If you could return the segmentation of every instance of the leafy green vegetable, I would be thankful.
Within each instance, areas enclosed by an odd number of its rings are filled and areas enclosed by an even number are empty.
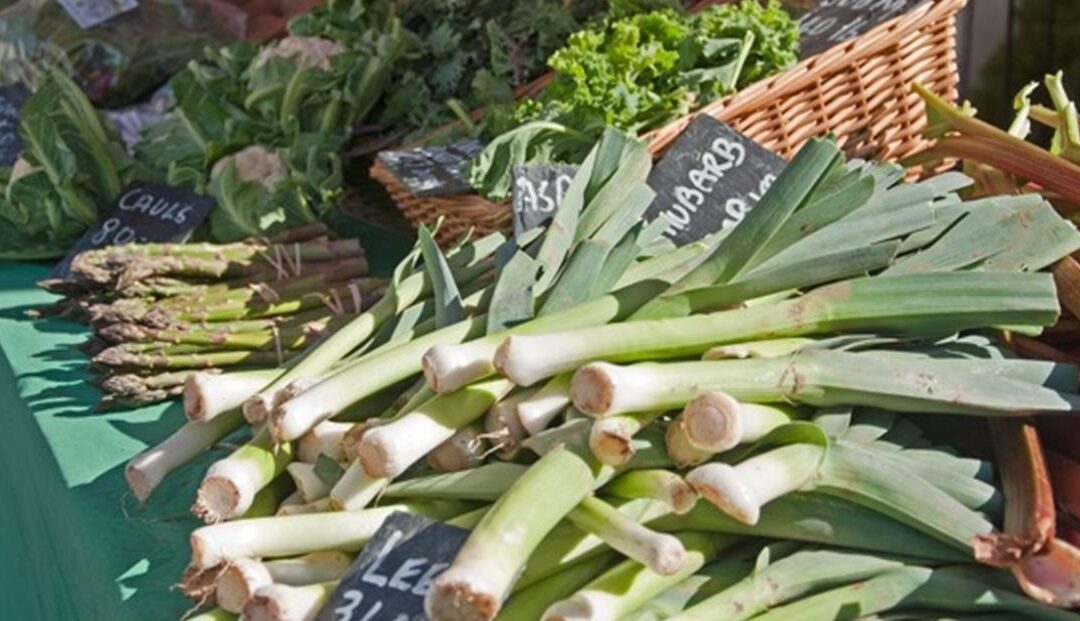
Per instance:
[[[171,81],[178,101],[168,120],[150,129],[138,149],[139,157],[173,184],[214,195],[218,205],[210,217],[209,235],[217,241],[231,241],[321,219],[338,205],[342,191],[341,153],[347,145],[354,125],[368,116],[383,94],[404,48],[404,35],[388,1],[364,2],[347,0],[331,2],[291,22],[289,36],[260,48],[246,43],[208,52],[206,58],[182,71]]]
[[[798,24],[773,0],[764,6],[755,0],[745,0],[740,3],[715,6],[690,17],[669,8],[617,18],[641,3],[622,2],[614,13],[595,27],[572,34],[566,45],[553,54],[548,62],[557,75],[539,98],[521,101],[510,114],[496,106],[488,122],[489,129],[500,134],[477,160],[471,172],[471,182],[485,195],[498,200],[508,195],[509,162],[577,161],[582,154],[580,149],[565,149],[565,130],[552,129],[561,125],[583,132],[588,139],[596,139],[606,126],[636,133],[652,130],[705,104],[797,62]],[[546,121],[546,125],[529,125],[529,121]]]
[[[123,186],[135,176],[136,165],[124,150],[116,131],[91,105],[78,87],[59,70],[50,70],[22,109],[19,130],[24,146],[23,152],[12,168],[0,168],[0,258],[29,260],[60,257],[86,228],[97,220],[100,208],[115,199]]]

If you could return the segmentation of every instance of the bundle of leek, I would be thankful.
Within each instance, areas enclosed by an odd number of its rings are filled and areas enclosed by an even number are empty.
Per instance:
[[[426,598],[431,619],[623,619],[678,596],[751,536],[861,550],[882,558],[852,560],[862,568],[791,589],[785,600],[764,602],[762,609],[886,575],[882,593],[954,579],[937,566],[969,560],[973,537],[991,533],[1000,518],[1000,493],[985,477],[989,465],[932,444],[907,417],[920,414],[928,424],[950,415],[1015,417],[1032,412],[1070,412],[1078,402],[1076,370],[1065,363],[1012,360],[982,330],[1035,334],[1057,318],[1054,280],[1038,271],[1080,248],[1080,234],[1037,196],[963,202],[953,193],[969,181],[956,173],[906,185],[898,168],[845,162],[831,141],[811,141],[738,228],[677,249],[660,238],[667,222],[640,222],[653,196],[644,181],[651,161],[641,144],[609,131],[587,158],[548,227],[517,240],[480,239],[441,253],[422,230],[418,250],[399,268],[384,300],[260,389],[219,377],[189,381],[188,405],[204,420],[129,468],[129,477],[153,482],[239,424],[241,413],[260,427],[248,444],[212,467],[199,491],[196,512],[212,524],[194,534],[190,591],[215,580],[215,567],[247,558],[287,557],[328,550],[355,551],[387,513],[375,500],[453,520],[473,531],[451,567],[436,579]],[[314,615],[330,588],[321,582],[300,593],[285,587],[258,590],[244,607],[288,609],[299,619]],[[961,601],[956,607],[1055,618],[1056,611],[994,590],[996,600]],[[283,482],[297,490],[272,518],[248,519]],[[866,614],[906,608],[883,597]],[[964,575],[969,584],[991,589],[994,580]]]

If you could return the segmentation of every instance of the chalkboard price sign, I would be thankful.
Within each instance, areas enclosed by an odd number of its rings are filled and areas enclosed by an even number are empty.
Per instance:
[[[513,167],[513,176],[512,202],[514,230],[517,235],[543,224],[553,217],[579,167],[571,165],[528,165]]]
[[[800,51],[803,58],[810,57],[857,36],[886,21],[909,11],[928,0],[822,0],[817,6],[802,16],[799,21],[801,34],[800,43]]]
[[[713,232],[736,226],[757,203],[768,189],[785,164],[780,157],[723,123],[705,115],[699,115],[687,128],[664,157],[653,169],[648,178],[648,184],[657,194],[645,215],[650,220],[665,215],[671,223],[665,233],[668,238],[681,245],[697,240]]]
[[[467,140],[444,146],[432,146],[403,150],[381,152],[378,156],[379,160],[402,185],[413,195],[421,197],[448,196],[464,194],[472,191],[466,172],[466,166],[484,147],[478,140]]]
[[[23,84],[15,84],[7,86],[0,87],[0,166],[10,166],[16,161],[22,150],[23,145],[18,132],[21,108],[30,95],[30,91]]]
[[[392,513],[360,554],[317,617],[317,621],[426,621],[423,604],[426,593],[437,576],[448,567],[468,536],[468,531],[404,512]]]
[[[59,0],[60,3],[80,28],[85,29],[93,27],[129,10],[135,9],[138,5],[137,0]]]
[[[170,186],[146,182],[136,182],[125,187],[107,215],[95,226],[91,228],[75,243],[66,256],[53,270],[51,277],[62,278],[68,275],[71,263],[75,256],[86,250],[130,243],[177,242],[186,241],[194,230],[208,215],[214,204],[213,198]]]

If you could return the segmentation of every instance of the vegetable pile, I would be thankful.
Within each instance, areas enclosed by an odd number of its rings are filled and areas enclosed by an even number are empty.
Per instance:
[[[944,158],[963,158],[964,170],[977,181],[973,191],[976,195],[1018,195],[1036,193],[1050,201],[1063,215],[1075,221],[1080,198],[1080,127],[1075,104],[1069,98],[1060,73],[1045,76],[1044,84],[1053,107],[1048,108],[1030,101],[1040,85],[1034,81],[1023,88],[1014,99],[1015,117],[1008,130],[1001,130],[976,119],[972,109],[955,107],[918,88],[926,103],[930,124],[927,135],[939,139],[933,148],[913,159],[916,163],[936,165]],[[995,446],[1003,471],[1003,480],[1018,491],[1012,524],[1007,524],[1007,538],[987,541],[979,549],[983,561],[1011,569],[1021,584],[1032,591],[1031,573],[1041,557],[1069,558],[1080,537],[1080,424],[1068,418],[1047,418],[1035,423],[994,425]],[[1023,355],[1070,363],[1080,362],[1075,336],[1080,312],[1080,266],[1074,254],[1055,263],[1052,270],[1064,312],[1062,319],[1037,340],[1021,334],[1009,335],[1010,344]],[[1034,121],[1054,130],[1049,151],[1027,141]],[[1073,568],[1080,568],[1080,560],[1072,559]]]
[[[210,218],[210,236],[217,241],[234,241],[316,221],[325,217],[336,205],[342,191],[341,152],[347,144],[351,127],[371,111],[390,76],[404,44],[400,24],[383,5],[336,2],[293,20],[289,36],[262,47],[242,43],[213,52],[204,61],[193,64],[172,79],[177,105],[168,120],[150,129],[137,154],[171,184],[214,195],[217,205]],[[350,31],[332,30],[344,19],[351,23]]]
[[[341,567],[303,554],[358,551],[390,513],[402,509],[472,530],[454,562],[426,591],[430,619],[804,619],[892,613],[938,618],[948,612],[1040,619],[1076,618],[1049,606],[1080,604],[1070,557],[1039,557],[1029,601],[1001,580],[1003,573],[974,564],[975,542],[1002,530],[1003,490],[995,485],[991,465],[941,444],[930,432],[955,417],[1010,420],[1035,413],[1069,413],[1080,403],[1077,368],[1064,363],[1016,359],[997,341],[997,328],[1032,335],[1057,321],[1058,305],[1053,278],[1040,271],[1080,248],[1080,234],[1038,195],[962,201],[956,193],[972,180],[955,172],[907,184],[899,167],[845,161],[832,141],[810,141],[740,226],[677,249],[661,237],[668,222],[641,220],[654,195],[645,183],[652,161],[643,143],[609,129],[587,157],[550,224],[510,240],[497,233],[440,251],[426,229],[375,305],[256,386],[241,374],[196,374],[183,394],[190,422],[159,446],[131,460],[125,473],[137,497],[145,501],[166,475],[249,422],[251,439],[206,472],[192,510],[209,524],[195,531],[184,588],[199,604],[217,603],[209,618],[311,619],[330,595]],[[285,564],[306,569],[283,580]]]
[[[367,264],[357,240],[327,241],[323,224],[288,231],[271,240],[252,240],[226,245],[200,244],[150,244],[113,246],[76,255],[69,278],[44,281],[42,287],[67,296],[45,312],[58,313],[88,324],[95,334],[82,348],[93,356],[90,369],[98,375],[94,381],[105,394],[101,407],[143,405],[179,395],[186,380],[197,372],[233,370],[256,385],[274,376],[273,368],[285,363],[322,334],[340,326],[378,299],[385,281],[367,276]]]
[[[618,18],[609,17],[596,27],[573,34],[565,46],[553,54],[548,62],[556,76],[537,99],[523,99],[505,121],[489,121],[497,135],[471,169],[472,183],[486,196],[499,200],[508,197],[510,167],[516,164],[579,160],[607,126],[635,133],[644,133],[794,64],[798,59],[799,26],[775,0],[763,5],[754,0],[713,6],[691,16],[670,9]]]

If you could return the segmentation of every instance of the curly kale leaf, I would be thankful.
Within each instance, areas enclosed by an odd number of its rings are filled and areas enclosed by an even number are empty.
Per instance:
[[[716,6],[696,16],[694,29],[703,36],[714,39],[742,39],[746,33],[753,33],[753,43],[736,86],[742,88],[791,66],[798,61],[799,31],[797,22],[788,14],[777,0],[771,0],[764,6],[755,0],[744,0],[740,3]]]

